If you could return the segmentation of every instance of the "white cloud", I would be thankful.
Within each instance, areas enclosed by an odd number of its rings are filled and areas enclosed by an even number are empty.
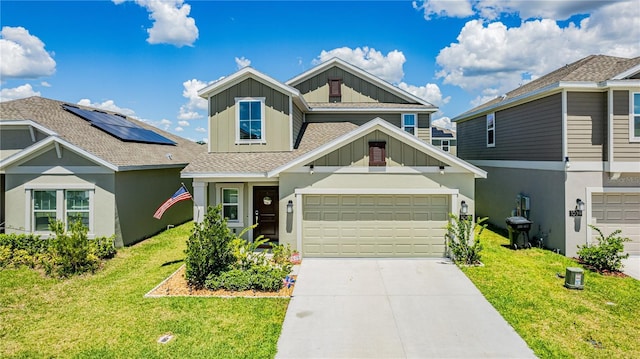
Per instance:
[[[135,118],[135,111],[131,109],[127,108],[122,108],[116,105],[113,100],[107,100],[101,103],[97,102],[93,104],[90,99],[82,99],[76,103],[79,105],[96,108],[117,113]]]
[[[449,102],[451,98],[450,96],[443,98],[440,89],[437,84],[428,83],[424,86],[416,86],[407,84],[404,82],[400,82],[397,86],[401,89],[406,91],[418,97],[423,99],[432,104],[436,106],[441,106]]]
[[[525,21],[518,27],[509,28],[500,21],[486,24],[478,20],[472,20],[466,23],[457,38],[457,42],[441,50],[436,59],[437,63],[442,69],[436,74],[447,84],[453,84],[467,90],[488,88],[501,94],[531,80],[543,75],[563,65],[577,60],[590,54],[599,54],[606,50],[606,55],[629,57],[638,56],[640,52],[638,41],[640,37],[640,8],[630,1],[613,3],[600,8],[577,25],[573,24],[562,28],[553,20],[548,19]]]
[[[172,124],[172,121],[171,121],[167,119],[162,119],[156,126],[155,124],[153,125],[164,130],[168,130]]]
[[[207,131],[205,128],[201,127],[198,127],[194,130],[197,132],[203,133]]]
[[[243,56],[242,58],[235,57],[235,62],[238,69],[238,70],[249,66],[251,65],[251,60],[248,59]]]
[[[0,77],[5,78],[34,78],[53,75],[56,69],[56,63],[51,56],[45,49],[45,44],[37,37],[30,34],[29,31],[22,27],[14,27],[4,26],[0,32],[0,52],[2,55],[2,60],[0,63]]]
[[[147,30],[148,35],[147,42],[151,44],[170,44],[178,47],[187,46],[193,46],[193,44],[199,36],[199,31],[193,18],[189,16],[191,8],[189,4],[184,4],[184,0],[134,0],[138,5],[145,8],[149,11],[149,18],[154,21],[152,27]],[[125,2],[122,0],[112,0],[116,5]]]
[[[179,126],[174,129],[176,132],[182,132],[185,130],[181,127]]]
[[[30,84],[26,84],[13,88],[2,88],[0,91],[0,102],[8,101],[13,100],[25,98],[33,96],[41,96],[40,92],[34,90]]]
[[[184,82],[183,83],[184,90],[182,95],[189,100],[186,104],[182,105],[179,110],[178,119],[183,120],[190,120],[202,118],[205,116],[200,111],[207,111],[207,101],[199,96],[197,91],[209,85],[207,83],[196,79],[192,79]]]
[[[469,1],[463,0],[429,0],[425,1],[413,1],[413,6],[416,10],[420,10],[424,12],[424,19],[429,20],[438,17],[453,17],[462,18],[470,16],[474,14],[474,12]]]
[[[190,125],[188,121],[182,120],[178,122],[178,125],[182,127],[186,127]]]
[[[339,58],[387,81],[393,83],[397,83],[401,81],[404,75],[403,70],[403,65],[406,60],[404,55],[401,51],[395,50],[391,51],[384,56],[380,51],[364,46],[366,47],[352,49],[347,47],[338,48],[327,51],[323,50],[319,56],[311,62],[315,65],[327,61],[335,57]]]
[[[456,124],[451,122],[451,118],[444,116],[440,118],[431,121],[432,125],[440,128],[444,128],[452,130],[456,130]]]
[[[45,81],[42,81],[40,85],[44,87],[50,87],[53,86],[49,83]]]

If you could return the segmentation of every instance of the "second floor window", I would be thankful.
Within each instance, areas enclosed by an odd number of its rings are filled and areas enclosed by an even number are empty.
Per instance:
[[[630,121],[630,140],[636,141],[640,141],[640,93],[632,93],[632,103],[633,115]]]
[[[265,123],[264,118],[264,98],[257,98],[255,99],[236,99],[237,115],[237,123],[238,129],[237,138],[238,142],[264,142],[264,127]]]
[[[442,140],[441,143],[441,149],[446,152],[449,152],[449,144],[450,146],[449,140]]]
[[[403,114],[402,117],[402,129],[403,129],[407,132],[413,135],[415,135],[416,124],[417,120],[415,114]]]
[[[487,142],[486,140],[487,147],[495,147],[495,115],[496,114],[492,113],[487,115],[486,120],[487,118],[487,128],[486,126]]]

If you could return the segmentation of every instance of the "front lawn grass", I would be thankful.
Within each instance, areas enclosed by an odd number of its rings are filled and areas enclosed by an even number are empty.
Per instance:
[[[96,274],[79,276],[64,280],[48,278],[37,272],[26,268],[0,270],[0,357],[113,358],[271,358],[275,356],[277,343],[289,299],[275,298],[219,298],[185,297],[143,298],[144,294],[170,275],[182,264],[186,240],[193,224],[185,224],[162,233],[137,245],[119,250],[118,255]],[[163,334],[174,334],[174,339],[165,344],[156,343]]]
[[[558,277],[557,272],[564,276],[566,267],[582,267],[573,260],[549,251],[535,248],[515,251],[505,247],[509,242],[505,237],[486,229],[481,238],[484,248],[482,256],[483,267],[464,267],[463,270],[488,300],[521,336],[540,358],[640,358],[640,281],[627,277],[606,276],[585,270],[585,290],[570,290],[563,287],[564,279]]]

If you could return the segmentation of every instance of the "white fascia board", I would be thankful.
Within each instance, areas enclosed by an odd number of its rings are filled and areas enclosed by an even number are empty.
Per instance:
[[[624,162],[616,161],[612,163],[610,163],[609,170],[611,172],[620,172],[635,173],[639,173],[640,171],[640,162]]]
[[[181,178],[204,179],[213,179],[217,180],[222,179],[228,179],[232,178],[234,179],[239,178],[248,179],[246,178],[254,179],[267,178],[267,173],[234,173],[212,172],[181,172]]]
[[[267,177],[273,177],[282,172],[318,158],[326,154],[351,142],[357,138],[361,137],[376,130],[380,130],[406,144],[408,144],[447,164],[463,168],[470,172],[474,173],[475,177],[482,178],[486,178],[487,173],[483,170],[474,166],[415,137],[379,118],[375,118],[356,129],[292,161],[269,172]]]
[[[307,188],[303,188],[295,189],[295,195],[299,195],[312,194],[321,195],[325,194],[330,195],[339,195],[343,194],[348,195],[350,194],[355,195],[359,194],[374,195],[420,195],[443,194],[459,194],[459,189],[431,188],[412,189],[406,188],[323,188],[309,187]]]
[[[436,108],[435,106],[427,101],[407,92],[380,78],[343,60],[335,57],[285,82],[288,86],[294,86],[307,79],[327,69],[332,66],[337,66],[350,73],[354,73],[400,97],[406,100],[419,103],[431,107]]]
[[[232,86],[241,82],[249,78],[253,78],[262,83],[270,87],[275,88],[288,95],[293,96],[301,96],[298,90],[292,87],[282,83],[250,67],[246,67],[231,75],[213,83],[198,91],[198,95],[203,98],[211,97],[227,89]]]
[[[640,88],[640,80],[634,79],[630,80],[609,80],[602,83],[600,85],[606,88],[629,89],[636,89]]]
[[[49,136],[57,136],[59,135],[55,132],[31,120],[0,120],[0,127],[7,126],[26,126],[30,127],[35,128]]]
[[[621,80],[634,75],[638,73],[640,73],[640,64],[639,64],[613,77],[612,80]]]
[[[26,149],[11,156],[0,163],[0,169],[5,169],[10,166],[14,165],[34,154],[38,155],[38,152],[49,147],[53,148],[57,144],[72,151],[89,160],[113,171],[119,171],[118,167],[74,145],[56,136],[51,136],[42,141],[38,142],[33,145],[26,148]]]
[[[409,113],[435,113],[438,109],[434,107],[424,109],[410,108],[402,108],[397,108],[310,108],[309,112],[314,113],[370,113],[374,114],[383,113],[396,113],[400,112]]]

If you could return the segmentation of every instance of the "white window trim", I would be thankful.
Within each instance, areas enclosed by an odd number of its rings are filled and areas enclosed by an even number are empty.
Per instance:
[[[441,140],[441,149],[446,152],[450,152],[450,140]],[[445,141],[446,143],[446,149],[444,148],[445,146]]]
[[[228,220],[227,223],[230,228],[244,228],[244,184],[228,183],[220,183],[216,185],[216,204],[218,205],[222,204],[223,200],[223,189],[236,189],[238,192],[238,216],[237,220]]]
[[[34,210],[34,191],[56,191],[56,219],[64,222],[66,227],[68,226],[66,212],[66,197],[65,195],[67,191],[89,191],[89,219],[88,238],[95,238],[94,232],[95,230],[94,216],[95,186],[91,185],[71,185],[62,187],[58,186],[44,185],[35,185],[29,185],[25,186],[25,227],[32,233],[47,237],[52,234],[50,231],[36,231],[34,227],[35,223]]]
[[[235,124],[236,140],[236,144],[250,144],[254,143],[258,144],[262,144],[266,143],[266,120],[265,122],[266,114],[265,110],[266,108],[265,103],[266,97],[236,97],[235,100]],[[239,107],[240,102],[248,102],[251,101],[261,101],[261,139],[241,139],[240,136],[240,105]]]
[[[495,147],[496,141],[496,122],[495,113],[491,113],[486,115],[486,122],[485,126],[486,132],[486,146],[489,147]],[[493,132],[493,143],[489,144],[489,131],[492,130]],[[490,129],[489,127],[489,119],[492,118],[493,120],[493,125]]]
[[[630,90],[629,107],[629,141],[635,143],[640,142],[640,137],[638,137],[634,135],[635,131],[634,125],[635,121],[635,116],[640,116],[640,113],[636,114],[635,114],[634,109],[635,111],[634,105],[635,103],[634,99],[635,95],[639,95],[640,97],[640,92],[631,92]]]
[[[414,136],[417,135],[418,121],[418,117],[416,113],[403,113],[401,117],[401,126],[402,130],[408,133],[406,130],[407,127],[412,127],[413,129],[413,134]],[[414,124],[413,126],[405,126],[405,116],[409,116],[407,115],[413,115],[414,117]]]

